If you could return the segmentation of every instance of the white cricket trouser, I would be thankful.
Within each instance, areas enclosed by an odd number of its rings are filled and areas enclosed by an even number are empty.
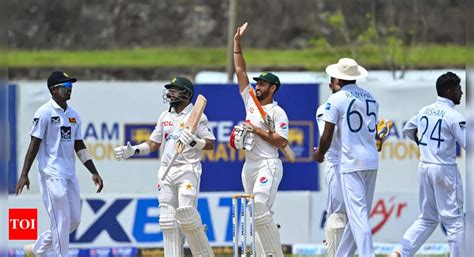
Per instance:
[[[160,204],[163,203],[170,205],[176,209],[180,207],[196,207],[200,183],[200,178],[202,171],[201,162],[190,164],[173,165],[163,181],[159,180],[166,169],[166,166],[161,166],[158,173],[158,197]]]
[[[348,223],[345,228],[341,241],[336,254],[337,257],[346,257],[353,256],[357,247],[357,249],[360,257],[375,257],[371,228],[369,222],[369,217],[373,199],[374,192],[377,173],[377,170],[364,170],[362,171],[358,171],[346,173],[341,173],[341,183],[344,201],[348,219]]]
[[[328,216],[333,213],[345,213],[345,209],[344,202],[341,185],[339,169],[339,165],[326,162],[325,167],[325,171],[327,191],[327,207],[326,211]]]
[[[431,164],[420,162],[419,167],[420,184],[419,191],[419,205],[421,213],[418,218],[406,232],[401,242],[401,254],[403,257],[408,256],[414,256],[417,251],[437,227],[440,221],[446,229],[448,241],[450,247],[451,257],[457,257],[464,256],[462,252],[464,248],[465,236],[465,217],[463,211],[463,191],[461,177],[457,165],[445,165]]]
[[[40,173],[39,178],[39,187],[43,202],[49,215],[51,221],[51,225],[50,229],[43,232],[34,243],[33,247],[33,251],[36,256],[46,256],[47,252],[52,251],[55,257],[67,257],[69,250],[69,234],[79,227],[81,210],[79,185],[76,176],[70,179],[54,178],[48,178]]]
[[[251,160],[247,158],[242,169],[242,181],[245,193],[250,194],[254,194],[254,199],[255,203],[261,203],[268,207],[270,213],[274,202],[279,185],[283,175],[283,169],[281,160],[277,158],[267,159]],[[258,257],[264,256],[264,248],[261,241],[259,231],[256,231],[256,252]]]
[[[276,196],[277,190],[282,178],[283,172],[282,161],[276,158],[274,159],[246,160],[244,164],[241,177],[245,193],[250,194],[254,194],[255,198],[255,202],[263,203],[265,205],[271,210],[273,204]]]

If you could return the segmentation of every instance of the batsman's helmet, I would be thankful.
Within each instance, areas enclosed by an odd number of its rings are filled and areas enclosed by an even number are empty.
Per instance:
[[[165,87],[167,89],[174,87],[188,91],[192,94],[190,95],[194,95],[194,86],[192,82],[188,79],[183,77],[178,77],[180,76],[173,78],[170,83],[166,84]]]

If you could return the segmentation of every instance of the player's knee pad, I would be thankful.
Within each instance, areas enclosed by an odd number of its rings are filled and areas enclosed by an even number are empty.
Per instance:
[[[255,217],[255,229],[261,242],[266,257],[267,256],[283,257],[283,252],[281,246],[280,238],[278,229],[276,225],[273,221],[273,218],[267,206],[259,202],[254,203]]]
[[[176,214],[178,224],[182,231],[185,235],[191,250],[193,256],[202,257],[214,257],[214,254],[206,236],[205,229],[202,223],[200,216],[195,207],[179,207]]]
[[[329,215],[329,216],[326,222],[326,245],[328,249],[328,257],[335,257],[337,249],[339,245],[347,222],[347,218],[345,214],[341,213],[333,213]]]
[[[176,212],[175,208],[167,204],[160,204],[160,217],[159,221],[160,227],[163,231],[170,231],[177,230],[178,228],[176,220]]]
[[[160,217],[159,221],[160,227],[163,233],[164,243],[164,248],[165,256],[175,256],[180,257],[184,256],[183,245],[183,240],[180,233],[176,219],[176,212],[175,208],[167,204],[160,204]]]

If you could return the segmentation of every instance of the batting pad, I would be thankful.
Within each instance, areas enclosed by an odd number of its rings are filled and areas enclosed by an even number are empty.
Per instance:
[[[329,215],[327,220],[326,233],[326,244],[328,248],[328,257],[336,257],[336,252],[340,242],[347,222],[347,218],[345,214],[339,213],[333,213]]]
[[[184,257],[183,242],[181,238],[181,234],[178,227],[176,220],[176,210],[172,206],[165,204],[160,204],[160,217],[159,221],[160,227],[163,233],[164,245],[164,256],[171,256]]]
[[[177,221],[188,242],[190,248],[193,256],[200,257],[214,257],[214,254],[206,236],[204,228],[200,217],[195,207],[182,207],[177,209]]]
[[[276,225],[273,221],[272,216],[268,208],[262,203],[255,202],[254,206],[255,214],[255,229],[262,244],[264,250],[265,256],[283,257],[284,256],[282,251],[279,233],[278,229]]]

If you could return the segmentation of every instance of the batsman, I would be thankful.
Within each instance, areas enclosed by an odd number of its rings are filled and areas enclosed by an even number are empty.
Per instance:
[[[246,150],[246,158],[242,172],[242,182],[246,194],[254,194],[255,199],[254,210],[255,214],[256,248],[257,256],[266,256],[283,257],[279,232],[273,218],[271,210],[283,172],[282,162],[278,157],[278,149],[284,149],[288,144],[288,119],[284,110],[273,100],[273,96],[280,87],[279,77],[271,73],[263,73],[258,77],[253,78],[257,83],[255,90],[250,83],[247,74],[240,41],[247,27],[247,22],[238,28],[234,38],[233,53],[235,69],[240,91],[246,110],[246,121],[240,126],[236,126],[231,137],[231,144],[237,148],[242,148]],[[267,115],[264,121],[258,109],[261,105]],[[257,104],[250,95],[256,93]]]
[[[165,85],[163,96],[164,103],[170,103],[170,108],[161,114],[154,130],[147,141],[138,145],[131,145],[129,141],[126,146],[121,146],[114,149],[116,158],[120,160],[129,158],[135,155],[145,155],[158,150],[162,144],[164,148],[161,157],[161,164],[158,174],[158,194],[160,213],[159,223],[163,233],[164,243],[164,252],[166,257],[184,257],[182,232],[187,240],[193,256],[208,257],[215,256],[208,241],[201,218],[196,208],[202,170],[201,165],[201,155],[203,150],[213,150],[215,138],[209,126],[207,118],[203,111],[205,104],[199,101],[205,98],[200,95],[194,106],[191,102],[194,94],[194,86],[191,81],[183,77],[176,77],[170,83]],[[183,153],[176,154],[177,145],[184,145]]]

